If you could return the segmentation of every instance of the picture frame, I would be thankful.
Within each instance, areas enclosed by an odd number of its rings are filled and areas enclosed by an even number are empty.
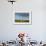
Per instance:
[[[28,10],[24,11],[14,11],[13,14],[13,24],[19,25],[17,24],[21,25],[25,25],[23,24],[28,25],[28,24],[32,25],[32,10]]]

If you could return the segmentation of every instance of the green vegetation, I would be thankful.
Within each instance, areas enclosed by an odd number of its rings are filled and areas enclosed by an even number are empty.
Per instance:
[[[15,20],[15,22],[29,22],[29,20]]]

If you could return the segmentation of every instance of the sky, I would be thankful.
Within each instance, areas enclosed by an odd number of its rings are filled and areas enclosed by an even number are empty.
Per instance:
[[[15,15],[15,19],[19,20],[23,20],[21,19],[25,20],[29,20],[29,13],[16,13]]]

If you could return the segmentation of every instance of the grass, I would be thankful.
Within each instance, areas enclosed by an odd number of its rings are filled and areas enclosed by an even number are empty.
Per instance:
[[[29,22],[29,20],[15,20],[15,22]]]

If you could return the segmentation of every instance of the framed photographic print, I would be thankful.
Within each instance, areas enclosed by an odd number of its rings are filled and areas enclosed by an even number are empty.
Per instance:
[[[15,11],[13,17],[13,23],[16,24],[32,24],[32,11]]]

